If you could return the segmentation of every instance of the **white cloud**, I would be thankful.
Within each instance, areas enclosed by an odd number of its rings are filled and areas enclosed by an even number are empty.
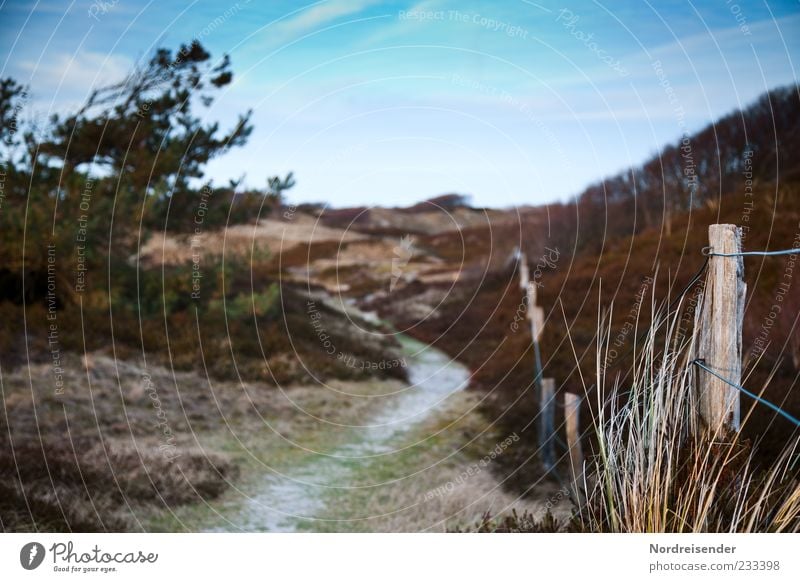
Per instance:
[[[326,24],[339,18],[360,12],[371,5],[375,4],[377,0],[328,0],[328,1],[315,4],[309,8],[300,12],[294,17],[278,22],[275,26],[270,28],[269,36],[274,41],[283,42],[297,37],[307,32],[321,27]]]

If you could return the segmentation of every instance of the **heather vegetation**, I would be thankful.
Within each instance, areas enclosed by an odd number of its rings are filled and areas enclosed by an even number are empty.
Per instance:
[[[5,529],[85,530],[135,527],[135,519],[120,517],[120,510],[142,504],[172,505],[220,495],[235,469],[225,457],[201,450],[180,438],[199,426],[218,430],[227,420],[213,391],[213,382],[256,381],[265,387],[318,380],[404,377],[404,369],[345,366],[338,358],[320,357],[320,337],[308,321],[308,291],[281,284],[270,250],[244,238],[227,254],[222,233],[228,225],[257,225],[260,219],[279,214],[283,192],[294,185],[292,176],[270,178],[262,191],[243,189],[236,183],[218,186],[204,177],[206,163],[245,143],[252,129],[246,112],[226,131],[200,113],[233,78],[228,57],[215,61],[197,41],[175,51],[161,49],[120,83],[95,90],[80,110],[36,124],[21,123],[31,89],[6,78],[0,85],[3,178],[0,196],[0,339],[4,413],[0,457],[4,477],[0,518]],[[373,324],[364,321],[362,335],[352,331],[348,317],[324,304],[318,305],[326,335],[340,353],[356,360],[379,360],[397,348],[390,339],[365,341]],[[168,261],[164,235],[183,234],[181,259]],[[198,374],[189,388],[163,372]],[[117,366],[97,365],[111,357]]]
[[[535,390],[532,346],[524,319],[526,308],[513,265],[506,259],[516,243],[526,249],[535,270],[537,258],[558,256],[558,261],[543,261],[537,288],[538,302],[545,307],[546,323],[541,345],[545,377],[555,377],[560,392],[595,393],[599,380],[618,385],[619,394],[629,394],[646,364],[653,378],[663,372],[670,381],[656,387],[682,406],[676,415],[686,414],[685,380],[675,361],[683,352],[659,351],[666,364],[640,356],[657,314],[678,297],[703,264],[709,223],[741,224],[745,250],[797,248],[800,243],[800,203],[797,164],[791,153],[796,146],[799,102],[796,86],[771,91],[745,110],[730,115],[661,152],[646,164],[593,185],[569,203],[528,210],[502,230],[486,228],[431,237],[426,242],[443,254],[457,256],[471,237],[486,271],[483,277],[462,280],[439,308],[439,316],[418,323],[397,313],[399,325],[414,325],[413,333],[474,367],[473,385],[485,393],[484,412],[502,426],[525,435],[525,445],[505,460],[504,475],[522,491],[540,474],[534,419],[539,411]],[[748,294],[744,324],[744,382],[753,390],[797,417],[800,413],[797,391],[800,304],[794,256],[749,259],[745,265]],[[703,444],[674,440],[669,451],[671,468],[697,463],[692,474],[677,472],[647,485],[685,503],[696,502],[699,489],[683,490],[687,478],[700,479],[697,466],[711,469],[706,477],[729,495],[752,478],[754,492],[773,498],[757,486],[770,470],[790,480],[788,495],[794,508],[781,528],[798,528],[796,463],[798,428],[775,413],[743,396],[747,419],[735,444],[743,447],[738,453],[720,457],[701,453]],[[631,402],[603,425],[590,422],[604,411],[602,405],[618,401],[610,389],[601,404],[591,397],[584,402],[584,430],[594,453],[603,451],[597,435],[610,430],[617,472],[607,478],[613,481],[615,502],[642,493],[624,488],[624,482],[633,475],[649,480],[653,467],[630,464],[631,474],[621,468],[646,452],[625,435],[647,427],[625,427],[624,419],[643,402]],[[732,530],[763,528],[777,509],[769,501],[748,513],[742,508],[751,502],[721,494],[685,523],[674,521],[628,523],[615,529]],[[690,337],[702,279],[688,289],[669,315],[677,336]],[[604,530],[609,528],[608,513],[591,513],[581,527]],[[753,516],[747,523],[727,520],[733,514]],[[606,476],[607,464],[589,464]],[[484,531],[495,521],[489,520],[477,527]],[[596,503],[606,492],[599,488]],[[518,236],[538,231],[541,236]],[[661,497],[662,509],[671,507]],[[772,114],[781,121],[768,122]]]
[[[212,363],[210,373],[224,379],[238,374],[247,379],[269,376],[275,382],[300,379],[309,373],[337,376],[348,371],[310,365],[310,371],[280,362],[280,354],[317,349],[314,334],[304,323],[305,300],[292,289],[282,288],[268,249],[251,245],[225,253],[224,241],[211,237],[226,226],[256,224],[280,206],[282,193],[294,184],[292,176],[271,178],[263,191],[240,190],[235,183],[221,187],[204,180],[204,165],[210,160],[244,144],[251,130],[247,113],[226,133],[215,123],[204,123],[194,108],[212,104],[215,93],[233,80],[227,57],[212,65],[211,55],[197,42],[173,52],[163,49],[121,83],[95,90],[80,111],[4,137],[7,172],[0,257],[0,300],[8,318],[0,339],[5,365],[20,363],[30,352],[35,359],[46,353],[49,325],[58,326],[57,346],[67,351],[94,351],[114,347],[120,357],[140,353],[184,371],[201,366],[200,347]],[[367,357],[371,352],[341,332],[342,325],[330,311],[330,332],[343,350]],[[4,86],[4,116],[19,109],[26,90],[8,79]],[[187,252],[178,260],[168,261],[169,248],[158,233],[187,234],[182,243]],[[261,367],[264,352],[277,358],[274,366]],[[295,346],[289,343],[284,327],[294,329]],[[159,241],[148,255],[141,252],[151,240]],[[220,357],[230,352],[239,359],[235,371],[230,358]],[[228,361],[217,369],[212,362]]]
[[[32,89],[8,79],[0,81],[2,180],[0,184],[0,362],[4,414],[0,426],[0,520],[2,529],[61,531],[235,528],[233,512],[243,512],[239,492],[257,493],[274,474],[345,478],[298,505],[316,507],[314,519],[292,521],[292,528],[332,531],[797,531],[800,527],[797,428],[769,409],[743,399],[743,430],[737,435],[691,435],[689,427],[693,373],[688,366],[701,278],[685,289],[701,266],[710,223],[741,224],[745,250],[800,247],[800,174],[797,163],[800,108],[797,86],[781,88],[667,147],[644,163],[592,185],[567,202],[510,209],[475,208],[466,194],[448,193],[402,208],[332,208],[325,204],[287,205],[294,175],[270,177],[262,189],[246,187],[243,179],[217,185],[205,175],[208,162],[246,143],[252,129],[249,112],[226,129],[208,119],[207,109],[234,78],[228,57],[216,60],[197,41],[172,50],[160,49],[121,82],[94,91],[80,110],[35,124],[20,123]],[[800,416],[800,297],[796,256],[747,260],[748,296],[744,322],[744,383],[794,416]],[[587,472],[579,494],[564,487],[568,461],[563,447],[555,474],[540,464],[534,358],[515,250],[524,251],[546,321],[541,343],[544,376],[556,379],[557,391],[585,395],[582,419]],[[453,384],[424,418],[365,447],[356,429],[382,424],[390,413],[448,382]],[[441,362],[397,331],[443,351],[455,361]],[[247,528],[285,527],[287,521],[256,523],[257,511],[246,518]],[[482,465],[481,460],[511,435],[514,443]],[[330,458],[353,451],[364,453],[331,465]],[[729,439],[723,448],[707,439],[717,436]]]

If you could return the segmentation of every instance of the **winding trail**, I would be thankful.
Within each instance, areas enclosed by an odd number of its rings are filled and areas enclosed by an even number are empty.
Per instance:
[[[401,392],[383,398],[381,409],[359,427],[353,427],[351,438],[328,454],[317,454],[295,467],[285,476],[265,475],[263,485],[253,493],[237,515],[229,518],[238,530],[283,532],[296,531],[322,514],[331,490],[364,486],[364,467],[378,456],[385,456],[385,461],[390,464],[394,457],[390,453],[409,444],[405,438],[411,430],[441,408],[449,396],[464,389],[469,381],[469,371],[440,351],[405,336],[400,337],[409,376],[410,385]]]

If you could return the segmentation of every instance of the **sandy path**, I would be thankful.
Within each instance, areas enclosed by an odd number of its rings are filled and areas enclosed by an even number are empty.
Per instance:
[[[244,505],[238,515],[231,518],[237,529],[249,531],[294,531],[305,524],[321,519],[326,512],[326,500],[331,494],[352,488],[381,487],[381,483],[369,483],[368,468],[379,457],[389,458],[394,451],[405,446],[405,438],[413,429],[445,406],[448,398],[466,387],[469,379],[469,371],[442,353],[412,340],[404,339],[403,345],[408,364],[410,385],[399,393],[386,396],[380,410],[360,426],[350,428],[351,436],[347,442],[328,453],[316,454],[284,475],[266,475],[263,484]]]

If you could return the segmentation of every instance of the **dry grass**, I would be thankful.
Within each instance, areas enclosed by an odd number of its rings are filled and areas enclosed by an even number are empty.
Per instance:
[[[193,372],[182,373],[136,361],[119,361],[97,353],[84,358],[66,353],[63,360],[64,394],[53,393],[51,367],[46,364],[32,364],[4,371],[2,389],[4,412],[0,444],[0,527],[4,531],[134,531],[147,528],[148,515],[171,515],[184,506],[203,505],[216,498],[239,478],[240,460],[219,444],[235,435],[273,441],[287,447],[285,439],[310,447],[333,446],[337,424],[368,416],[380,398],[370,397],[397,390],[404,385],[398,380],[362,382],[331,381],[327,386],[296,386],[283,390],[261,383],[215,382]],[[332,428],[324,437],[318,435],[320,422],[311,415],[322,415]],[[165,419],[171,435],[165,435],[157,423]],[[155,390],[144,382],[145,372]]]
[[[582,392],[584,381],[595,376],[597,362],[598,306],[614,302],[617,307],[612,315],[614,347],[620,354],[614,363],[629,370],[634,365],[627,353],[636,334],[627,330],[630,323],[630,307],[643,290],[667,300],[684,287],[704,261],[699,249],[708,244],[706,227],[712,223],[738,223],[742,221],[741,190],[723,199],[719,210],[702,208],[673,218],[673,237],[665,238],[659,229],[632,231],[623,236],[592,237],[582,227],[597,223],[595,214],[584,215],[584,209],[569,208],[574,214],[580,212],[581,238],[603,246],[603,253],[578,248],[562,215],[552,215],[553,228],[537,223],[533,214],[515,230],[523,232],[532,263],[542,252],[537,246],[559,247],[562,259],[556,268],[543,273],[538,303],[544,306],[547,319],[541,342],[545,377],[556,377],[560,391]],[[530,334],[524,322],[515,332],[512,324],[520,313],[522,299],[515,272],[496,269],[483,278],[463,277],[450,292],[446,286],[413,285],[393,293],[392,304],[378,305],[381,315],[423,342],[432,343],[474,370],[473,387],[485,393],[484,412],[489,420],[502,423],[504,430],[521,432],[538,413],[532,378]],[[792,305],[783,308],[769,335],[770,344],[757,363],[752,356],[755,342],[767,320],[789,261],[783,256],[760,261],[751,260],[745,264],[748,293],[743,342],[750,389],[766,387],[765,398],[776,403],[796,417],[800,416],[799,364],[792,351],[798,340],[797,275],[786,298]],[[762,201],[751,214],[745,250],[787,248],[796,235],[800,216],[800,191],[796,182],[759,184],[755,197]],[[478,260],[501,266],[519,235],[511,229],[499,233],[486,230],[476,232],[446,233],[420,240],[433,252],[452,263],[463,253],[462,235],[483,234],[483,244],[468,244],[468,269]],[[743,438],[758,441],[759,461],[770,462],[777,458],[788,439],[796,438],[800,432],[766,407],[757,406],[743,428]],[[437,305],[434,316],[426,318],[427,312],[393,308],[401,302],[413,305],[418,295],[421,304]],[[520,488],[538,476],[538,467],[531,465],[518,470]],[[441,305],[425,300],[426,289],[438,289],[447,297]],[[658,265],[670,274],[649,285],[645,282]],[[643,326],[649,322],[652,312],[648,303],[637,314]],[[536,454],[536,438],[531,437],[523,459]],[[688,304],[682,310],[690,316]]]
[[[790,441],[771,467],[758,467],[756,450],[737,433],[731,433],[722,427],[710,427],[696,432],[692,430],[696,405],[692,396],[698,370],[690,364],[694,337],[680,338],[677,317],[657,317],[636,358],[629,383],[624,383],[598,369],[593,424],[597,439],[597,454],[588,466],[588,502],[581,512],[581,521],[587,530],[603,532],[800,532],[800,483],[797,472],[792,470],[792,460],[797,458],[797,439]],[[606,338],[599,350],[598,361],[605,361],[610,328],[601,324],[601,337]],[[743,401],[743,410],[751,404]],[[613,386],[606,391],[606,382]]]
[[[254,254],[256,258],[270,254],[274,255],[291,250],[299,246],[329,242],[342,244],[363,239],[365,236],[353,231],[325,226],[312,217],[298,212],[291,221],[268,219],[261,219],[256,226],[249,224],[236,224],[217,231],[205,232],[195,236],[172,234],[167,235],[161,232],[153,232],[140,250],[139,257],[146,266],[175,265],[190,263],[195,252],[205,256],[220,256],[224,249],[227,257],[237,256],[249,259]]]
[[[122,531],[139,529],[136,509],[146,505],[158,506],[161,511],[170,511],[172,507],[201,499],[210,499],[219,495],[227,486],[227,481],[238,472],[226,456],[192,447],[178,447],[171,452],[176,458],[165,456],[156,444],[146,440],[133,444],[108,439],[81,437],[70,442],[45,437],[41,441],[29,440],[4,441],[0,446],[0,469],[5,477],[0,485],[0,519],[4,531]]]
[[[512,220],[515,212],[495,209],[473,209],[462,207],[446,210],[422,203],[423,211],[419,208],[412,212],[407,209],[399,209],[375,207],[367,208],[354,208],[333,210],[327,209],[321,214],[321,220],[326,224],[343,228],[349,227],[364,232],[383,234],[413,233],[428,234],[459,231],[473,227],[494,227]]]
[[[355,480],[376,484],[368,487],[342,489],[332,492],[326,504],[326,511],[304,525],[310,531],[403,532],[434,532],[455,531],[466,528],[490,515],[501,521],[516,514],[528,516],[538,523],[547,519],[548,512],[557,517],[559,527],[568,522],[573,508],[566,492],[552,479],[539,479],[524,497],[510,492],[499,476],[497,464],[503,455],[510,454],[520,441],[515,442],[493,460],[485,464],[480,463],[492,449],[508,436],[486,428],[486,419],[476,410],[478,396],[470,391],[451,395],[446,406],[415,428],[406,440],[416,446],[394,452],[389,461],[381,456],[358,470],[362,476]]]

